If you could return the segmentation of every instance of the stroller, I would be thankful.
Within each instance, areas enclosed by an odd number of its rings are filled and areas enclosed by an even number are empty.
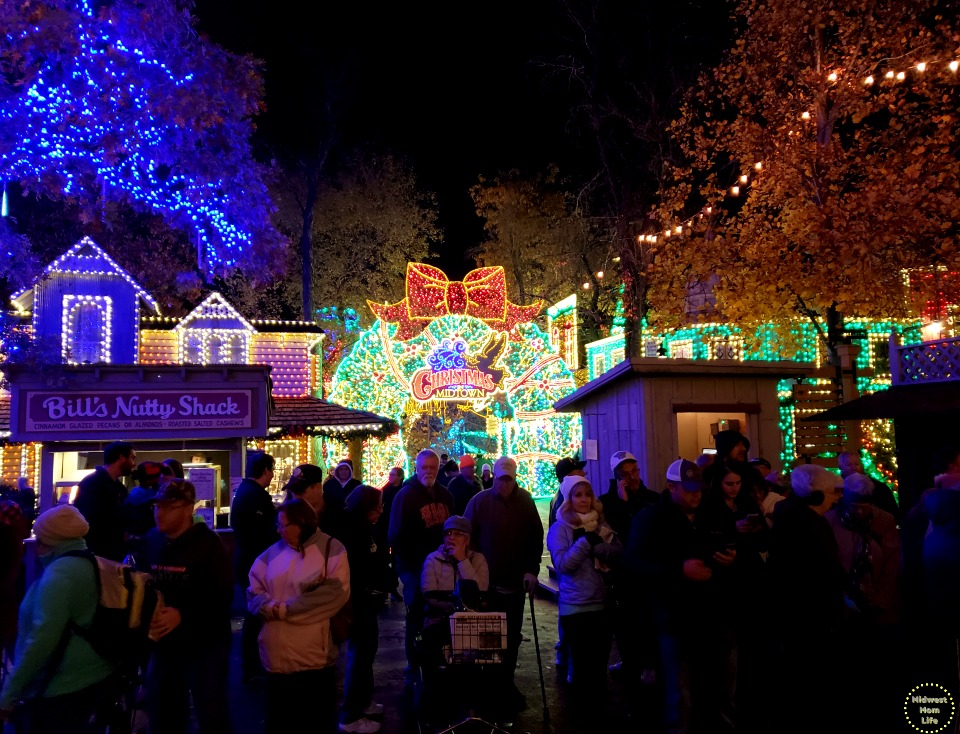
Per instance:
[[[496,711],[496,702],[490,692],[494,690],[503,665],[503,653],[507,646],[506,613],[487,611],[487,597],[479,591],[475,582],[460,580],[454,593],[436,593],[427,597],[427,621],[417,638],[418,678],[414,685],[414,706],[421,734],[464,734],[475,731],[491,734],[507,731],[487,721]]]

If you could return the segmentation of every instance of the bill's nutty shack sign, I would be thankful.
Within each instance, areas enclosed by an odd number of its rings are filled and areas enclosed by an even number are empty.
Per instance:
[[[129,384],[78,385],[75,389],[37,388],[25,385],[14,391],[15,403],[12,407],[11,433],[14,440],[82,440],[115,437],[161,438],[175,436],[186,438],[258,436],[266,434],[266,390],[264,386],[205,383],[199,385],[183,384]]]

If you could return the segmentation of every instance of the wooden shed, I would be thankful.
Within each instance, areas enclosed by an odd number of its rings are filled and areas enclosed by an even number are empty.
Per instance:
[[[795,362],[634,358],[626,360],[554,405],[559,412],[580,412],[583,426],[582,458],[587,460],[586,474],[600,494],[604,492],[611,477],[608,459],[617,450],[631,451],[637,458],[642,478],[651,489],[662,490],[664,472],[671,462],[681,457],[693,460],[700,454],[714,450],[713,437],[718,430],[735,427],[751,441],[750,458],[763,456],[778,470],[784,440],[779,422],[777,386],[780,379],[808,377],[814,365]]]

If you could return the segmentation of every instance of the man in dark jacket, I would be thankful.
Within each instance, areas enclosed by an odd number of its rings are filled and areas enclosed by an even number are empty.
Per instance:
[[[191,697],[201,734],[225,734],[231,731],[227,691],[231,631],[230,620],[233,580],[228,552],[216,534],[204,523],[193,523],[193,512],[196,495],[194,486],[187,480],[173,480],[162,485],[154,500],[156,527],[148,533],[142,560],[138,565],[153,575],[157,590],[163,594],[163,604],[151,626],[151,637],[157,641],[148,669],[147,684],[151,730],[165,734],[185,734],[188,729]]]
[[[712,545],[697,523],[697,513],[702,496],[702,479],[700,469],[695,463],[680,459],[668,467],[666,489],[658,503],[642,510],[633,518],[624,554],[624,563],[650,593],[648,599],[659,637],[665,693],[664,724],[668,732],[686,732],[690,729],[694,706],[703,722],[704,731],[725,731],[732,726],[732,696],[736,664],[730,665],[732,644],[718,599],[729,568],[735,560],[735,551]]]
[[[454,514],[462,516],[470,499],[482,490],[482,486],[476,474],[476,463],[473,456],[466,454],[460,457],[459,474],[453,477],[448,484],[447,487],[454,499]]]
[[[621,660],[610,666],[611,673],[628,675],[650,683],[655,677],[656,643],[652,621],[648,615],[638,620],[637,613],[644,608],[636,597],[641,591],[639,585],[629,580],[615,568],[611,573],[611,590],[610,599],[614,612],[614,632]],[[604,519],[617,534],[622,544],[626,542],[633,518],[645,507],[655,504],[660,500],[660,495],[646,487],[640,475],[639,466],[634,455],[626,451],[617,451],[610,458],[611,477],[609,490],[600,497],[604,512]]]
[[[121,560],[126,552],[124,536],[123,504],[128,492],[119,478],[131,475],[136,462],[136,454],[132,445],[124,442],[112,442],[104,448],[104,465],[96,467],[94,472],[81,480],[74,504],[91,526],[86,539],[88,549],[97,555],[117,561]]]
[[[524,698],[513,682],[520,642],[522,638],[521,629],[526,596],[533,593],[537,586],[544,539],[543,524],[531,495],[516,482],[517,464],[511,457],[501,457],[494,464],[494,488],[478,493],[467,505],[464,515],[472,524],[472,546],[486,557],[490,576],[491,608],[507,614],[507,649],[504,655],[502,667],[504,675],[504,703],[508,709],[521,710],[525,705]]]
[[[245,477],[238,486],[231,506],[230,521],[235,540],[234,571],[236,580],[246,594],[249,571],[258,556],[278,540],[277,525],[277,513],[270,495],[266,490],[274,476],[274,457],[262,451],[254,451],[247,454]],[[257,638],[263,623],[262,617],[245,612],[241,643],[242,681],[248,685],[264,675],[259,655]]]
[[[775,505],[769,544],[769,565],[775,605],[774,618],[788,621],[780,628],[785,679],[779,684],[785,698],[778,707],[784,713],[780,730],[798,733],[832,728],[837,709],[818,694],[823,670],[833,669],[842,662],[838,647],[841,641],[839,630],[844,611],[844,574],[834,533],[823,516],[840,497],[836,476],[821,466],[810,464],[796,467],[790,475],[792,494]]]
[[[411,668],[416,665],[415,640],[423,622],[424,605],[420,589],[420,580],[423,564],[428,554],[437,549],[442,542],[444,521],[453,513],[453,499],[448,490],[436,483],[440,467],[439,457],[429,448],[417,454],[414,474],[404,485],[394,500],[391,510],[388,537],[394,555],[398,575],[403,586],[402,592],[406,610],[405,648]]]

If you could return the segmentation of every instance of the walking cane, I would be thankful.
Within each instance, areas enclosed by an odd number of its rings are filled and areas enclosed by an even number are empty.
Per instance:
[[[529,596],[530,603],[531,619],[533,630],[534,641],[539,672],[539,676],[542,699],[544,723],[549,722],[549,712],[545,690],[544,677],[538,635],[534,606],[534,599],[532,593]]]

